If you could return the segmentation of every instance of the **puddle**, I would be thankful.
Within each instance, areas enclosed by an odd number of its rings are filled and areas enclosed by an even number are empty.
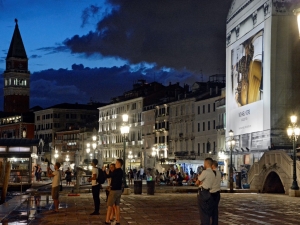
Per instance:
[[[49,211],[50,208],[51,210],[52,204],[53,202],[51,197],[44,195],[39,195],[35,196],[28,197],[28,199],[21,204],[6,217],[1,221],[0,220],[0,224],[7,225],[17,225],[30,224],[31,221],[41,216],[42,213]]]

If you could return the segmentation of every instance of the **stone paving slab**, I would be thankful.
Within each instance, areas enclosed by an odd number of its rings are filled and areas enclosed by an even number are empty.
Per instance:
[[[219,225],[231,224],[247,224],[281,225],[284,224],[300,224],[298,219],[300,214],[297,210],[300,206],[300,198],[293,198],[283,195],[253,194],[221,194],[221,200],[219,209],[220,213],[219,220]],[[192,225],[200,224],[196,198],[196,194],[169,193],[171,194],[157,194],[153,196],[143,195],[133,195],[122,196],[121,209],[121,224],[149,225],[182,224]],[[88,215],[93,211],[93,203],[91,194],[82,194],[76,197],[61,196],[60,200],[62,204],[59,213],[54,213],[46,209],[35,215],[36,219],[30,222],[31,225],[41,224],[45,225],[50,224],[62,224],[66,225],[71,224],[104,224],[106,209],[104,200],[106,195],[101,192],[101,207],[99,216],[92,216]]]

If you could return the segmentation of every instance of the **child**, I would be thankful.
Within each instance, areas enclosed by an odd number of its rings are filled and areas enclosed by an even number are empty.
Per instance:
[[[61,178],[59,169],[60,167],[60,163],[58,162],[56,162],[54,167],[55,171],[51,173],[49,166],[48,169],[48,177],[53,177],[52,186],[52,191],[51,191],[53,202],[54,200],[54,208],[55,206],[54,212],[58,212],[59,200],[59,192],[60,186],[59,188]]]

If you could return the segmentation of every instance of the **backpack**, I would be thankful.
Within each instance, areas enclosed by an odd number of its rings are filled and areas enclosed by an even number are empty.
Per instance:
[[[106,178],[103,170],[99,168],[98,169],[98,175],[97,180],[96,178],[97,183],[102,184],[105,182]]]

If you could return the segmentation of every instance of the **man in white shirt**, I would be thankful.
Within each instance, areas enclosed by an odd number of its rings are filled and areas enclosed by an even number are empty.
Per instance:
[[[218,207],[220,199],[221,179],[222,180],[221,176],[221,172],[218,169],[218,163],[217,161],[213,161],[212,166],[213,171],[215,171],[216,175],[212,188],[210,191],[213,199],[214,204],[212,212],[212,225],[218,225]]]
[[[54,202],[54,208],[55,206],[54,212],[58,212],[59,202],[59,188],[61,177],[60,170],[59,172],[60,164],[59,162],[56,162],[54,167],[55,171],[51,172],[50,167],[48,167],[48,177],[53,177],[52,184],[52,190],[51,192],[52,198]]]
[[[140,179],[143,180],[143,178],[144,170],[142,166],[140,169]]]
[[[91,163],[92,167],[92,176],[93,177],[89,178],[89,182],[92,182],[92,192],[94,203],[94,212],[89,215],[99,215],[100,205],[100,196],[99,198],[100,190],[100,185],[97,181],[98,173],[98,166],[97,168],[98,161],[97,159],[93,159]]]
[[[201,225],[209,225],[210,223],[210,218],[212,213],[213,205],[214,207],[212,196],[211,198],[210,190],[212,189],[214,181],[215,181],[215,174],[211,168],[212,166],[212,162],[213,162],[212,158],[206,158],[204,162],[204,166],[205,170],[203,170],[201,174],[198,177],[198,179],[195,184],[199,187],[198,192],[197,198],[198,198],[199,211],[201,223]]]

